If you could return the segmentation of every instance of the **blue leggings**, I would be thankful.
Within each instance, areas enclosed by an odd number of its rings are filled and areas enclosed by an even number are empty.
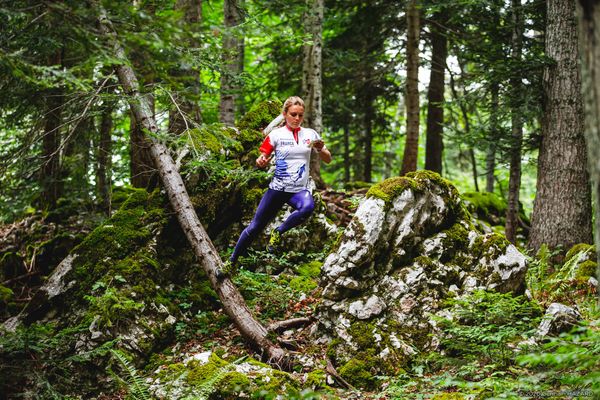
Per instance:
[[[269,188],[262,198],[251,223],[244,229],[239,238],[230,259],[235,262],[239,256],[275,217],[284,204],[288,204],[296,210],[291,213],[287,219],[276,229],[282,234],[305,221],[310,215],[314,209],[314,201],[310,192],[307,189],[297,193],[290,193],[274,190]]]

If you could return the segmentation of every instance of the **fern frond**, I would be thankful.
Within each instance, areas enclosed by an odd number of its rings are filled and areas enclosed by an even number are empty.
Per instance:
[[[113,356],[119,363],[128,376],[128,378],[124,380],[129,386],[129,396],[136,400],[149,400],[151,399],[148,386],[142,377],[139,375],[137,370],[127,358],[125,354],[119,350],[115,349],[111,349],[110,351]]]

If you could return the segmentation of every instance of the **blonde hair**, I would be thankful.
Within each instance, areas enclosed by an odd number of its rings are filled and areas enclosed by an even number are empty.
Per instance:
[[[291,106],[295,106],[296,105],[301,106],[305,108],[304,102],[300,97],[296,96],[292,96],[287,99],[284,101],[282,112],[285,114]]]

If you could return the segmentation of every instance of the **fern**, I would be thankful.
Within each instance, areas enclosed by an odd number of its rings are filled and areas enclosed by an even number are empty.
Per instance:
[[[110,351],[113,356],[119,363],[128,376],[127,379],[121,379],[124,383],[128,385],[129,391],[129,398],[137,400],[150,400],[150,397],[148,385],[144,382],[143,378],[138,374],[137,370],[127,358],[124,353],[116,349],[111,349]]]

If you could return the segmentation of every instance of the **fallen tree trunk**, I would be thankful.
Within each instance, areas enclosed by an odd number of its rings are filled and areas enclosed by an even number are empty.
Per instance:
[[[245,340],[270,363],[281,368],[288,366],[289,358],[284,350],[271,342],[267,337],[268,330],[254,318],[241,295],[230,279],[217,280],[216,273],[222,266],[222,261],[197,216],[177,167],[167,148],[159,139],[160,132],[147,99],[139,90],[139,83],[123,49],[119,42],[105,11],[101,9],[99,20],[100,31],[113,47],[116,58],[122,62],[114,67],[123,89],[128,96],[128,102],[137,122],[145,133],[150,145],[150,151],[169,199],[170,203],[187,238],[198,260],[209,278],[211,285],[218,295],[228,316],[231,318]]]

